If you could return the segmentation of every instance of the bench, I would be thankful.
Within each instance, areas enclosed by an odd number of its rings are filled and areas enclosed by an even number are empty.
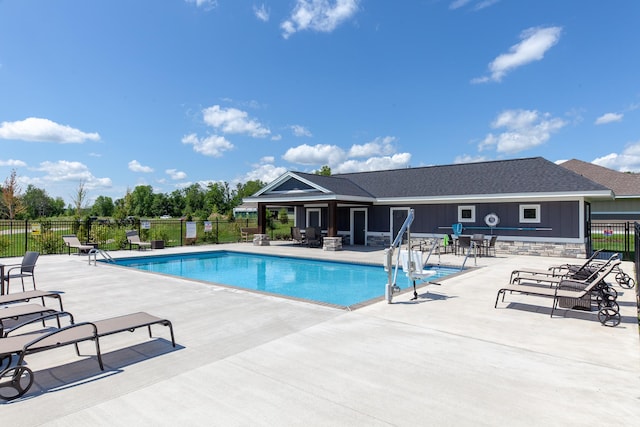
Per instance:
[[[256,227],[241,227],[240,230],[241,236],[240,240],[246,242],[248,242],[253,239],[253,235],[255,234],[259,234],[261,232],[260,228]]]

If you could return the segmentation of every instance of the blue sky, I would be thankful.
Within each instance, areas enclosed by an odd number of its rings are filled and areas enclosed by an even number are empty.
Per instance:
[[[328,164],[335,173],[538,156],[554,161],[576,158],[618,170],[640,172],[640,2],[636,0],[601,1],[591,0],[290,0],[256,1],[234,0],[0,0],[0,178],[5,179],[15,168],[23,191],[30,183],[70,202],[81,181],[92,199],[100,195],[118,199],[137,185],[151,185],[156,192],[168,193],[196,182],[226,181],[232,184],[257,179],[268,182],[288,170],[312,171]]]

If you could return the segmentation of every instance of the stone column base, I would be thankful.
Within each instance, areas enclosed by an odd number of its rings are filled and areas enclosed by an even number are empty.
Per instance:
[[[256,246],[269,246],[270,244],[269,238],[267,234],[254,234],[253,241],[253,245]]]
[[[338,236],[339,237],[324,237],[323,240],[323,250],[328,251],[341,251],[342,249],[342,237]]]

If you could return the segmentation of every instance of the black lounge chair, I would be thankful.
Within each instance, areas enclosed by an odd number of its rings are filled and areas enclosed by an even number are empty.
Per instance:
[[[34,290],[23,292],[13,293],[5,295],[0,295],[0,305],[17,303],[20,302],[28,302],[33,299],[40,299],[43,305],[45,305],[45,298],[53,298],[58,300],[60,311],[63,311],[63,307],[61,295],[61,292],[57,291]]]
[[[25,364],[25,357],[30,354],[41,352],[69,345],[74,345],[79,356],[78,343],[86,341],[95,341],[96,355],[101,370],[104,370],[99,341],[102,337],[143,327],[147,327],[151,338],[151,326],[157,324],[169,327],[171,336],[172,347],[175,347],[175,342],[172,324],[169,320],[161,318],[142,312],[92,322],[73,323],[68,326],[52,330],[47,330],[36,332],[28,332],[21,335],[13,335],[0,339],[0,394],[0,398],[6,400],[12,400],[23,396],[30,388],[34,380],[33,371]],[[22,325],[24,326],[34,322],[56,314],[49,314]],[[11,364],[13,356],[17,356],[17,361],[15,365]],[[70,315],[72,323],[74,317]],[[16,332],[18,328],[12,331]]]
[[[494,308],[496,308],[501,295],[503,303],[505,294],[514,292],[526,295],[530,295],[553,298],[552,306],[550,316],[552,317],[561,299],[574,300],[579,300],[587,297],[590,305],[591,295],[595,291],[599,307],[598,318],[601,323],[606,326],[617,326],[621,319],[618,305],[615,301],[616,296],[608,292],[609,287],[604,280],[620,263],[620,260],[609,264],[607,268],[599,272],[596,278],[590,282],[567,279],[563,279],[555,286],[541,286],[538,281],[531,282],[519,281],[516,283],[511,283],[504,287],[499,289],[495,301]]]

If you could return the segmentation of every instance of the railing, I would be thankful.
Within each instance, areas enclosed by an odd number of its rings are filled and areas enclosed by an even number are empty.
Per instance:
[[[256,219],[245,219],[233,221],[220,220],[202,221],[194,221],[196,225],[196,238],[187,238],[187,221],[178,219],[172,220],[125,220],[121,221],[109,220],[84,220],[80,221],[70,220],[44,219],[46,220],[0,220],[0,257],[21,257],[27,251],[36,251],[42,254],[60,254],[67,253],[68,249],[64,244],[62,236],[66,234],[76,234],[80,241],[95,244],[100,250],[119,250],[130,248],[126,236],[126,230],[137,230],[142,241],[162,240],[165,247],[218,243],[239,242],[240,227],[256,227]],[[288,225],[274,221],[275,229],[269,231],[271,238],[284,238],[289,231]]]
[[[620,253],[624,260],[634,260],[634,252],[637,254],[634,242],[638,242],[636,236],[632,229],[633,224],[629,222],[621,223],[605,223],[591,224],[590,237],[591,251],[602,250],[602,256],[609,257],[609,253]]]

